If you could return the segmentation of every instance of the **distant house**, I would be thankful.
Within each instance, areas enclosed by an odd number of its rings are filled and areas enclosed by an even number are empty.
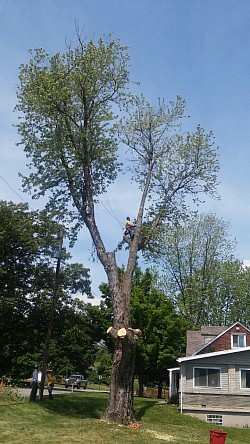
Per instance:
[[[239,322],[229,327],[214,326],[202,327],[200,331],[187,331],[187,339],[186,356],[178,359],[179,368],[169,369],[170,375],[170,396],[179,394],[180,411],[207,421],[208,423],[229,426],[250,427],[250,330]]]

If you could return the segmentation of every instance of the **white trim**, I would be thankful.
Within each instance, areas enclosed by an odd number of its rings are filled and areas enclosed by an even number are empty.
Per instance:
[[[169,372],[169,398],[171,398],[173,394],[172,386],[173,382],[173,374],[176,373],[180,372],[180,367],[177,367],[173,368],[167,369]]]
[[[183,367],[181,367],[180,374],[180,413],[183,413],[183,382],[182,384],[183,378],[182,373]]]
[[[169,396],[170,400],[172,396],[172,377],[173,373],[171,370],[169,373]]]
[[[221,367],[217,367],[203,366],[197,366],[199,367],[193,366],[193,388],[197,388],[202,389],[202,388],[207,389],[207,388],[212,389],[217,389],[222,387],[221,382]],[[215,387],[208,385],[204,386],[200,385],[195,385],[195,369],[199,369],[214,370],[219,370],[219,386],[213,386]]]
[[[191,361],[203,359],[210,357],[213,357],[223,355],[232,354],[241,352],[242,353],[249,351],[250,351],[250,346],[246,347],[243,347],[225,350],[217,352],[206,353],[198,355],[194,355],[177,359],[177,362],[180,363],[187,361]]]
[[[242,348],[244,347],[245,349],[246,345],[246,333],[236,333],[232,332],[231,335],[231,348]],[[244,345],[242,346],[234,346],[233,343],[233,336],[237,336],[238,337],[243,336],[244,341],[243,339],[243,341]]]

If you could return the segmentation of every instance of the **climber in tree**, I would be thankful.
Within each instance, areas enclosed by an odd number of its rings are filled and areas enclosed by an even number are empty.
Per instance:
[[[131,241],[133,240],[134,236],[135,225],[132,224],[130,220],[130,217],[127,217],[125,224],[125,227],[122,241],[119,242],[116,250],[115,251],[121,250],[124,244],[126,243],[129,245],[131,245]],[[129,248],[128,246],[127,248]]]
[[[127,216],[125,224],[125,230],[124,234],[125,236],[129,236],[132,241],[134,237],[134,232],[135,226],[131,223],[130,218],[131,217]]]

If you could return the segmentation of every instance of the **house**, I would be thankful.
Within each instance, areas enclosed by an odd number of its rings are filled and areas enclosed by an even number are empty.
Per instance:
[[[250,330],[239,322],[229,327],[214,326],[202,327],[200,331],[187,331],[187,339],[186,356],[178,359],[179,368],[169,369],[170,396],[175,395],[178,390],[180,411],[199,418],[209,423],[237,427],[250,427]]]

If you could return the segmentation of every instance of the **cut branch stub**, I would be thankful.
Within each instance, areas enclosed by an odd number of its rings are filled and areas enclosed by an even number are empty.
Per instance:
[[[126,329],[124,328],[122,328],[118,330],[117,334],[120,339],[122,339],[126,337],[127,333]]]
[[[132,334],[138,337],[138,338],[142,335],[142,331],[139,329],[134,329],[130,327],[127,329],[132,332]]]
[[[114,342],[117,338],[117,330],[111,326],[107,329],[107,333]]]

